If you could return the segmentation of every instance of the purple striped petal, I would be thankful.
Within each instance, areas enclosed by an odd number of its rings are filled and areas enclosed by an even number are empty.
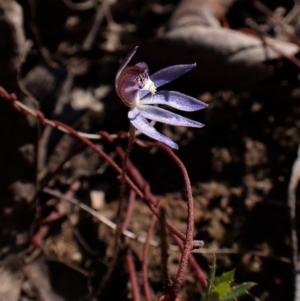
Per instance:
[[[167,145],[172,148],[177,149],[178,149],[178,145],[169,138],[165,136],[160,133],[151,125],[137,108],[134,108],[128,112],[128,117],[132,125],[138,130],[147,136],[148,136]]]
[[[189,111],[187,112],[196,111],[207,107],[207,104],[197,99],[175,91],[160,91],[153,95],[148,95],[144,97],[144,98],[140,100],[140,103],[144,105],[157,104],[167,105],[174,108],[184,111]]]
[[[196,63],[192,64],[190,64],[176,65],[165,68],[158,71],[150,76],[151,81],[153,81],[156,88],[157,88],[170,82],[176,79],[184,74],[189,71],[196,66]],[[145,96],[149,94],[149,91],[141,90],[139,95],[141,99]]]
[[[195,127],[200,128],[204,126],[203,124],[193,120],[186,118],[182,116],[166,110],[161,108],[148,105],[139,105],[138,109],[145,118],[156,121],[172,125],[179,126]]]
[[[190,64],[176,65],[165,68],[158,71],[150,76],[150,78],[154,83],[157,88],[174,80],[186,73],[196,66],[196,63],[192,64]]]

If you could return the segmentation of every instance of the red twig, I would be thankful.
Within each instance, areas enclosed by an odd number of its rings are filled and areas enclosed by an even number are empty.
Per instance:
[[[63,130],[76,138],[92,149],[112,166],[118,174],[122,175],[122,169],[107,155],[100,149],[95,146],[91,141],[84,137],[78,132],[72,128],[58,121],[52,121],[46,120],[41,112],[34,110],[34,115],[39,117],[42,124],[45,124],[45,120],[50,125],[56,127],[61,130]],[[138,187],[126,176],[126,183],[129,187],[135,191],[138,197],[145,200],[151,211],[152,211],[158,218],[159,214],[155,207],[156,199],[150,192],[149,184],[143,178],[137,169],[131,164],[127,163],[128,165],[128,171],[135,180],[144,191],[145,197]],[[14,108],[22,113],[26,114],[30,112],[33,113],[31,109],[25,111],[15,105],[16,103],[16,98],[13,93],[11,96],[6,90],[0,87],[0,95],[5,99],[11,103]],[[179,238],[183,240],[185,239],[185,235],[179,231],[167,221],[166,222],[168,227],[171,232],[175,233]],[[113,138],[106,132],[102,131],[98,133],[109,142],[113,142]],[[122,159],[124,155],[123,150],[119,147],[117,150]],[[124,138],[124,133],[120,132],[120,137]]]
[[[121,182],[118,206],[116,218],[117,222],[116,237],[116,241],[118,242],[121,236],[123,229],[124,225],[122,226],[123,222],[122,217],[123,204],[124,200],[124,196],[126,185],[125,181],[127,170],[127,162],[129,158],[130,151],[131,151],[134,140],[135,130],[135,129],[130,123],[129,135],[128,142],[125,154],[122,160],[122,171],[120,179]],[[131,199],[135,200],[135,193],[131,191]],[[133,202],[130,203],[134,203],[134,200]]]
[[[190,254],[189,257],[189,264],[194,271],[202,287],[205,289],[207,288],[207,279],[206,281],[207,276],[199,266],[193,254]],[[181,250],[183,249],[183,245],[180,239],[179,239],[174,235],[171,232],[172,237]]]
[[[132,293],[133,301],[139,301],[141,300],[139,290],[135,268],[134,264],[133,259],[132,253],[130,248],[128,248],[127,251],[126,255],[126,259],[130,280],[132,287]]]
[[[64,127],[61,127],[56,124],[51,120],[47,119],[43,114],[43,113],[24,104],[17,100],[15,95],[13,94],[9,94],[4,88],[0,86],[0,96],[2,97],[9,102],[15,110],[24,114],[28,114],[38,119],[43,126],[50,126],[54,128],[56,128],[62,132],[69,134],[71,133]],[[82,132],[77,132],[79,135],[88,139],[97,140],[101,139],[101,136],[95,134],[91,134]],[[121,136],[116,134],[114,134],[109,136],[116,138],[120,136],[124,137],[123,133]]]
[[[179,232],[181,235],[179,237],[184,241],[184,245],[180,262],[177,275],[170,296],[170,300],[175,300],[179,292],[182,285],[185,272],[188,261],[189,255],[193,247],[193,240],[194,218],[193,200],[191,187],[189,178],[186,170],[184,165],[171,149],[164,145],[159,143],[153,142],[145,142],[142,144],[151,147],[158,147],[163,149],[173,160],[178,166],[182,173],[184,179],[188,208],[188,219],[187,224],[186,237],[182,236],[181,232],[176,229],[170,225],[168,221],[165,222],[171,232],[175,234]],[[157,200],[150,192],[149,184],[145,181],[137,169],[133,165],[129,159],[127,163],[127,168],[128,172],[142,190],[144,194],[144,199],[151,210],[159,218],[159,213],[156,207]],[[121,158],[125,157],[124,151],[120,147],[116,147],[116,151]]]
[[[128,202],[126,215],[124,221],[122,228],[122,231],[128,227],[130,223],[134,208],[135,201],[136,197],[136,193],[132,190],[131,190],[129,195],[129,199]]]
[[[66,129],[70,132],[70,134],[78,139],[95,151],[101,157],[113,167],[117,173],[122,174],[122,169],[104,152],[89,140],[84,137],[80,136],[77,131],[61,122],[53,120],[53,121],[56,125]],[[135,191],[137,195],[141,198],[143,198],[143,194],[142,193],[136,186],[132,181],[132,180],[125,176],[125,181],[128,186]]]
[[[132,179],[134,179],[137,184],[143,192],[144,196],[143,200],[144,200],[146,204],[155,216],[159,218],[159,212],[156,207],[156,205],[158,201],[156,197],[151,193],[149,184],[142,176],[137,168],[129,161],[128,160],[128,165],[127,169],[129,174],[130,174]],[[186,239],[185,235],[178,230],[177,230],[167,219],[166,224],[169,230],[179,237],[182,241]],[[118,154],[122,154],[122,149],[118,147],[118,151],[117,149]]]
[[[185,192],[187,200],[187,208],[188,214],[187,221],[186,238],[183,243],[183,247],[182,254],[177,274],[170,296],[170,301],[175,300],[179,292],[183,282],[184,278],[185,271],[187,266],[188,260],[190,253],[193,248],[193,242],[194,220],[194,211],[193,198],[191,186],[188,174],[186,168],[182,162],[170,148],[163,144],[155,142],[144,142],[143,145],[150,147],[156,147],[160,148],[165,151],[168,155],[176,164],[179,168],[182,174],[184,180]]]
[[[140,295],[136,272],[133,259],[132,252],[129,245],[129,240],[127,236],[125,239],[127,244],[126,259],[127,266],[130,279],[132,293],[133,301],[140,301]],[[122,229],[126,229],[129,225],[132,217],[134,206],[136,194],[132,189],[130,192],[127,210]]]
[[[143,196],[142,198],[153,214],[159,217],[159,213],[156,207],[157,202],[157,198],[151,193],[149,184],[142,176],[138,169],[134,166],[130,160],[128,160],[127,165],[127,171],[140,189],[143,191]],[[177,230],[167,219],[166,224],[169,230],[179,237],[181,240],[185,240],[186,236],[181,232]],[[116,151],[118,155],[122,160],[125,154],[124,150],[120,147],[116,145]],[[100,135],[108,141],[113,143],[113,139],[105,132],[99,132]]]
[[[48,225],[44,225],[43,227],[42,225],[32,238],[31,241],[32,246],[35,248],[39,248],[41,246],[41,242],[44,238],[49,232],[49,227]]]
[[[123,229],[126,228],[130,221],[132,214],[133,204],[134,204],[136,193],[131,189],[130,200],[130,206],[129,211],[127,207],[126,218],[125,216],[126,224],[123,217],[124,217],[123,213],[125,204],[124,203],[124,196],[126,185],[125,181],[127,176],[126,177],[127,167],[127,163],[134,139],[135,128],[131,124],[129,132],[130,132],[127,146],[125,154],[122,159],[122,166],[120,180],[121,181],[119,198],[117,211],[116,218],[116,229],[114,243],[114,253],[109,267],[106,272],[106,273],[101,282],[96,290],[96,296],[99,296],[108,282],[115,268],[120,250],[121,246],[121,240]]]
[[[5,99],[10,102],[14,109],[20,112],[21,112],[21,109],[20,108],[16,106],[16,102],[17,100],[15,94],[9,94],[4,88],[0,86],[0,96],[4,98]]]
[[[171,294],[168,297],[169,300],[175,300],[183,283],[183,279],[190,254],[190,252],[193,247],[193,231],[194,223],[193,200],[190,182],[187,172],[183,164],[180,160],[167,146],[154,142],[144,142],[143,146],[162,148],[172,159],[178,166],[184,178],[185,190],[187,199],[188,215],[186,235],[183,234],[175,228],[166,220],[166,224],[170,231],[177,236],[183,241],[183,246],[181,260],[179,266],[178,271]],[[127,166],[128,172],[140,188],[140,189],[135,185],[129,177],[125,176],[125,182],[140,198],[144,200],[154,214],[158,217],[159,215],[157,208],[156,209],[157,200],[151,193],[149,184],[145,181],[135,166],[128,160]],[[47,125],[49,123],[60,129],[63,129],[89,147],[97,153],[101,157],[112,166],[115,171],[120,175],[122,175],[122,169],[105,153],[95,145],[91,141],[84,137],[78,132],[72,128],[58,121],[47,121]],[[32,110],[27,108],[25,109],[20,108],[20,104],[16,106],[17,101],[15,96],[13,94],[9,95],[7,91],[0,87],[0,95],[10,102],[15,109],[20,111],[23,113],[28,113],[33,114]],[[124,159],[124,152],[120,147],[116,147],[117,152],[120,157]],[[35,116],[39,118],[42,123],[46,124],[45,120],[42,114],[37,114],[35,111]]]

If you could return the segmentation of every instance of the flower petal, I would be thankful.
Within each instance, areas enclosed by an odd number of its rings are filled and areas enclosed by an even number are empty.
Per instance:
[[[182,116],[166,110],[158,107],[156,107],[149,105],[139,105],[138,109],[145,118],[156,121],[172,125],[181,126],[195,127],[200,128],[204,126],[203,124],[193,120],[186,118]]]
[[[117,72],[115,79],[115,87],[117,90],[118,86],[118,79],[120,75],[125,68],[128,64],[129,62],[136,52],[138,48],[138,46],[136,46],[126,57],[122,62]]]
[[[147,71],[147,76],[149,76],[149,72],[148,74],[149,69],[147,63],[143,62],[140,62],[135,65],[136,66],[143,68]]]
[[[128,112],[128,117],[133,126],[141,132],[146,135],[169,146],[170,147],[176,149],[178,149],[178,145],[170,139],[160,133],[151,125],[137,108],[134,108]]]
[[[154,83],[157,88],[174,80],[189,71],[196,66],[196,63],[192,64],[190,64],[176,65],[165,68],[158,71],[150,76],[150,78]]]
[[[144,97],[144,98],[140,100],[140,103],[144,105],[155,104],[160,104],[167,105],[174,108],[184,111],[196,111],[207,107],[208,105],[205,103],[197,99],[175,91],[160,91],[153,95],[148,95]]]

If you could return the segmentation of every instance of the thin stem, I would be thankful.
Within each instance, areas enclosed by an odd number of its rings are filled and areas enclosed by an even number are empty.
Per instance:
[[[189,257],[189,264],[194,271],[194,272],[200,283],[203,288],[206,289],[207,287],[207,279],[206,281],[207,276],[199,266],[193,254],[190,254]],[[183,250],[183,244],[181,240],[172,233],[171,234],[171,235],[173,239],[180,249]],[[212,251],[211,253],[213,253]]]
[[[130,173],[131,178],[136,182],[138,187],[143,191],[142,196],[137,193],[137,194],[145,203],[156,217],[159,218],[159,213],[156,207],[157,202],[157,198],[151,193],[149,184],[142,176],[138,169],[132,164],[130,160],[128,160],[127,165],[127,171],[129,175]],[[167,219],[166,224],[170,232],[171,231],[172,232],[182,240],[185,240],[186,236],[181,232],[177,230]],[[117,146],[115,147],[116,151],[118,155],[121,159],[123,159],[125,155],[124,151],[121,147]],[[113,140],[109,134],[105,132],[99,132],[104,139],[105,139],[112,144]],[[136,190],[129,185],[132,189]]]
[[[45,125],[55,128],[64,133],[72,135],[66,126],[63,126],[63,124],[57,124],[55,121],[45,118],[42,112],[40,111],[27,106],[16,99],[16,96],[13,94],[9,94],[4,88],[0,86],[0,95],[6,100],[10,102],[13,108],[23,114],[28,114],[36,118],[40,121],[42,125],[47,126]],[[95,134],[86,133],[78,131],[77,130],[77,134],[81,137],[93,140],[98,140],[102,139],[101,135]],[[109,136],[113,139],[117,138],[118,136],[117,134],[113,134]]]
[[[122,169],[105,153],[90,141],[84,137],[80,136],[80,135],[77,131],[61,122],[57,121],[52,121],[59,127],[67,129],[71,135],[75,137],[84,143],[88,146],[98,154],[112,167],[120,174],[122,175]],[[143,194],[129,178],[125,175],[125,181],[128,186],[135,191],[137,195],[141,198],[144,198]]]
[[[129,137],[127,146],[126,150],[125,155],[122,160],[122,170],[120,182],[121,182],[120,189],[119,200],[117,214],[117,220],[120,218],[122,209],[123,201],[126,185],[126,181],[127,164],[129,157],[130,151],[131,151],[134,140],[135,133],[135,129],[130,123],[129,133]],[[117,232],[118,234],[118,230],[117,228]]]
[[[133,301],[139,301],[141,300],[139,290],[135,268],[132,254],[131,249],[128,247],[126,254],[126,261],[128,269],[128,271],[130,279],[131,286],[132,296]]]
[[[160,234],[161,242],[160,246],[161,252],[161,258],[162,272],[164,284],[164,289],[167,295],[171,291],[173,282],[172,282],[168,268],[168,260],[169,256],[168,247],[169,245],[167,239],[166,218],[166,211],[163,205],[160,208],[160,216],[159,220],[160,224]]]
[[[193,247],[193,242],[194,220],[194,208],[192,192],[191,186],[188,174],[186,168],[182,162],[170,148],[163,144],[155,142],[144,142],[145,145],[151,147],[157,147],[163,149],[168,155],[176,164],[179,168],[182,174],[184,180],[185,192],[187,200],[187,210],[188,212],[187,221],[186,238],[183,243],[183,247],[182,254],[178,270],[170,296],[170,301],[176,300],[178,294],[182,285],[184,278],[185,271],[187,266],[189,256],[191,251]]]
[[[145,203],[156,217],[159,218],[159,213],[156,207],[157,202],[157,198],[151,193],[149,184],[142,176],[138,169],[132,164],[130,160],[128,160],[127,165],[127,171],[129,175],[130,173],[131,178],[136,182],[138,187],[143,191],[143,196],[142,198]],[[186,236],[181,232],[174,227],[168,220],[166,220],[166,224],[169,230],[172,232],[182,240],[186,240]],[[117,154],[118,154],[122,159],[125,154],[121,147],[116,147]]]
[[[152,234],[153,234],[154,227],[157,220],[156,216],[154,215],[153,215],[150,222],[147,233],[145,243],[143,248],[142,257],[142,270],[143,288],[146,301],[151,301],[151,297],[148,279],[148,260],[149,246]]]
[[[131,285],[132,297],[133,301],[140,301],[140,295],[136,272],[133,258],[131,249],[130,248],[130,243],[128,237],[125,237],[125,242],[127,246],[126,255],[126,261]],[[132,189],[130,192],[126,215],[124,221],[123,225],[123,229],[126,229],[129,225],[132,217],[134,206],[136,194]]]
[[[109,267],[106,273],[95,292],[95,297],[100,295],[110,279],[116,265],[120,250],[121,246],[121,238],[124,226],[124,220],[122,214],[124,207],[124,198],[126,179],[126,171],[127,163],[132,146],[134,141],[135,135],[135,129],[130,123],[129,133],[129,137],[125,155],[123,158],[122,164],[120,192],[119,197],[117,213],[116,218],[116,222],[117,226],[115,235],[114,246],[114,254]],[[135,198],[135,193],[134,196]]]
[[[129,199],[127,206],[126,216],[125,217],[123,225],[123,231],[128,228],[131,220],[134,209],[135,199],[136,201],[136,195],[134,191],[132,190],[130,190]]]

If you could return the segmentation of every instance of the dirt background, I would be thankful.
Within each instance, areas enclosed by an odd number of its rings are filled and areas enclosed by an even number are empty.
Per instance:
[[[298,1],[264,0],[267,10],[255,1],[231,0],[142,0],[93,1],[47,0],[1,0],[0,5],[0,85],[29,107],[39,109],[46,118],[60,121],[82,132],[95,133],[101,130],[113,134],[128,130],[127,109],[114,92],[114,78],[120,62],[135,45],[141,46],[132,62],[146,61],[150,68],[150,74],[161,68],[174,64],[198,62],[196,69],[164,87],[196,97],[209,104],[205,110],[184,115],[205,124],[205,128],[196,130],[157,124],[157,128],[179,144],[178,156],[186,166],[191,180],[195,205],[195,239],[203,240],[206,246],[194,256],[206,274],[214,252],[217,257],[217,274],[236,267],[236,283],[251,281],[257,284],[243,300],[292,300],[294,291],[291,232],[287,192],[293,163],[296,159],[299,142],[300,114],[299,62],[300,12]],[[92,150],[70,136],[50,127],[43,127],[37,118],[20,113],[2,96],[0,104],[0,135],[1,139],[0,162],[0,300],[11,301],[89,300],[106,273],[113,253],[114,231],[87,212],[65,200],[45,192],[45,188],[74,197],[110,220],[115,220],[120,185],[114,170]],[[182,178],[177,166],[162,151],[145,149],[135,144],[129,157],[151,186],[151,191],[164,202],[169,220],[182,232],[186,226],[186,203]],[[98,300],[131,300],[132,296],[125,258],[121,251],[114,273]],[[159,247],[151,247],[149,255],[149,281],[154,301],[164,293]],[[145,236],[152,214],[143,202],[137,198],[129,230],[138,235]],[[188,270],[179,300],[199,300],[203,289],[191,270]],[[120,165],[115,149],[116,144],[126,149],[126,139],[116,139],[112,144],[99,139],[93,142]],[[141,243],[131,241],[138,281],[141,286]],[[171,249],[168,268],[173,278],[176,274],[180,252]],[[155,227],[154,239],[159,242],[159,226]]]

